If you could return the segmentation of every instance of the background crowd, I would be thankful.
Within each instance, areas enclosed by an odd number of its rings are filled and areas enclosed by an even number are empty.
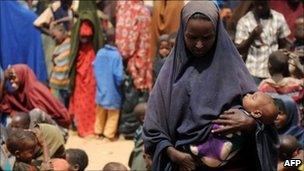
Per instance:
[[[81,138],[92,138],[108,142],[117,141],[119,134],[128,139],[134,139],[134,149],[130,155],[129,166],[132,170],[150,170],[153,157],[145,153],[142,133],[149,95],[172,49],[176,48],[178,40],[177,34],[181,16],[181,10],[188,1],[142,1],[138,0],[126,1],[114,1],[98,0],[94,1],[52,0],[20,0],[16,1],[0,1],[1,14],[0,73],[1,160],[0,170],[36,170],[43,169],[66,170],[84,170],[88,164],[88,156],[82,149],[65,149],[65,143],[69,136],[69,130],[75,130]],[[280,137],[278,170],[284,170],[281,163],[287,159],[304,157],[304,5],[302,1],[294,0],[268,1],[239,1],[217,0],[217,4],[220,9],[220,17],[230,38],[234,43],[240,55],[260,91],[264,92],[277,99],[278,116],[274,123]],[[126,166],[113,162],[105,165],[104,170],[127,170]]]

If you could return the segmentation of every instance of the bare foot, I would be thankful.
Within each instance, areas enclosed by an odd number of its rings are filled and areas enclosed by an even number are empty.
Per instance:
[[[221,151],[220,158],[222,160],[226,160],[226,159],[230,153],[233,145],[231,142],[225,142]]]
[[[210,167],[215,168],[213,167],[218,167],[222,162],[219,160],[213,158],[207,157],[202,157],[201,159],[203,163]]]
[[[195,146],[190,145],[190,150],[194,155],[198,155],[198,148]]]

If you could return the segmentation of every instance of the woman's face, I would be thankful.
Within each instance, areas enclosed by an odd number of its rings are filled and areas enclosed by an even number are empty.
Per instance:
[[[11,92],[18,90],[19,86],[20,83],[16,73],[13,68],[7,68],[9,69],[5,70],[5,80],[7,80],[5,85],[5,87],[6,85],[5,90]]]
[[[211,49],[215,42],[216,36],[216,34],[214,26],[212,22],[207,20],[201,19],[190,19],[187,24],[185,34],[185,38],[184,36],[186,46],[189,51],[196,57],[202,57],[207,54],[207,52]]]

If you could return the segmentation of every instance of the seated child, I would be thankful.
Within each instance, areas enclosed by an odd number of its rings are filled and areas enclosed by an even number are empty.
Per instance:
[[[269,70],[271,77],[262,81],[259,86],[259,91],[270,93],[274,93],[277,94],[290,96],[297,104],[300,110],[301,112],[302,110],[301,118],[303,118],[303,114],[304,108],[303,109],[304,97],[304,79],[299,79],[291,77],[289,71],[290,67],[288,67],[292,57],[289,57],[286,52],[281,51],[277,51],[272,53],[269,57]]]
[[[147,108],[147,104],[145,103],[140,103],[136,105],[134,109],[134,114],[135,114],[137,119],[140,123],[140,125],[136,131],[135,133],[134,140],[135,145],[133,149],[129,158],[129,166],[131,169],[132,170],[145,170],[147,166],[143,157],[144,153],[144,146],[142,137],[143,121],[144,123],[145,112]]]
[[[217,137],[210,135],[207,141],[201,144],[197,145],[190,146],[190,151],[195,155],[199,157],[203,163],[210,167],[218,167],[224,165],[226,162],[228,160],[236,154],[240,148],[242,143],[241,137],[239,133],[232,135],[227,135],[227,137]],[[242,100],[244,111],[246,114],[251,116],[264,124],[272,124],[277,116],[277,108],[273,99],[269,96],[261,92],[256,92],[253,94],[246,94]],[[214,124],[212,127],[216,129],[220,125]]]
[[[279,149],[279,154],[278,171],[285,170],[283,164],[285,160],[296,159],[301,159],[303,162],[304,158],[304,151],[299,143],[295,137],[290,135],[283,135],[279,137],[280,142]],[[291,169],[294,170],[298,170],[295,168]],[[298,168],[303,167],[303,165]],[[288,168],[288,170],[290,169],[292,168]],[[301,170],[300,168],[299,170]]]
[[[60,130],[66,141],[68,137],[68,131],[67,129],[60,126],[52,119],[50,115],[47,114],[41,110],[37,108],[35,108],[28,113],[22,112],[17,113],[12,116],[10,126],[14,128],[30,129],[35,127],[36,125],[41,123],[53,125],[59,128]]]
[[[35,163],[36,166],[39,166],[48,156],[51,158],[65,158],[64,139],[58,128],[52,125],[44,124],[38,124],[36,127],[30,130],[26,130],[15,128],[11,129],[8,137],[6,143],[7,148],[11,154],[15,156],[17,161],[15,164],[19,162],[29,164]]]
[[[278,116],[275,121],[275,126],[277,129],[279,135],[291,135],[295,137],[303,146],[304,144],[304,129],[301,125],[300,127],[299,124],[298,113],[299,111],[295,102],[290,98],[285,97],[287,98],[278,99],[277,98],[276,103],[278,110]]]
[[[22,112],[17,113],[12,116],[10,126],[16,128],[20,128],[25,129],[34,128],[36,124],[42,123],[54,125],[57,125],[55,121],[47,114],[41,110],[37,108],[32,110],[28,113]]]
[[[102,171],[128,171],[128,170],[123,164],[116,162],[111,162],[107,163],[103,168]]]
[[[6,171],[7,170],[13,170],[13,167],[16,159],[15,158],[15,157],[10,154],[6,147],[6,143],[5,142],[7,138],[8,131],[6,127],[5,127],[0,124],[0,170]]]
[[[66,159],[70,165],[70,171],[84,171],[87,166],[89,161],[88,156],[85,151],[84,151],[80,149],[67,149],[66,152]]]

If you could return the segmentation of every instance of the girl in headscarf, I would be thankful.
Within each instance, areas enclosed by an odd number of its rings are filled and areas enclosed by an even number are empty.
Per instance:
[[[196,163],[191,155],[187,153],[185,149],[189,144],[196,143],[205,142],[208,137],[211,133],[216,134],[227,134],[239,131],[244,132],[245,145],[235,157],[224,166],[213,170],[237,169],[242,170],[275,170],[277,166],[276,151],[277,135],[274,129],[270,126],[262,125],[255,122],[253,118],[247,116],[240,110],[241,98],[246,94],[257,90],[256,86],[233,43],[226,32],[222,22],[219,18],[219,8],[211,1],[190,1],[183,9],[181,13],[181,21],[177,37],[175,46],[166,61],[159,75],[155,85],[150,95],[143,131],[143,136],[146,152],[153,157],[153,161],[152,170],[211,170],[198,161]],[[212,131],[212,123],[223,125],[219,128]]]
[[[280,100],[277,102],[279,110],[279,114],[275,122],[276,127],[278,131],[279,135],[291,135],[296,137],[299,142],[303,145],[304,145],[304,129],[299,123],[299,111],[296,104],[290,97],[286,96],[279,96]]]
[[[157,52],[157,55],[154,60],[154,68],[153,66],[154,74],[154,79],[155,81],[159,73],[161,68],[163,65],[165,61],[165,59],[169,54],[171,50],[170,40],[169,39],[169,35],[165,34],[159,37]]]
[[[5,113],[11,115],[17,112],[28,112],[37,107],[51,116],[53,120],[55,120],[57,124],[63,127],[68,128],[70,123],[70,118],[67,110],[51,93],[49,89],[37,80],[35,75],[31,69],[27,65],[21,64],[17,64],[8,68],[5,72],[5,93],[1,101],[0,108],[0,113]]]
[[[93,130],[95,119],[95,105],[96,83],[92,64],[95,58],[95,52],[102,46],[103,40],[99,23],[96,10],[97,10],[96,4],[92,1],[85,2],[80,0],[78,11],[79,15],[79,19],[76,24],[72,31],[71,42],[71,54],[70,58],[71,64],[70,79],[71,83],[72,95],[70,101],[69,110],[72,115],[74,115],[77,129],[79,136],[84,137],[89,135],[93,135],[94,131]]]

